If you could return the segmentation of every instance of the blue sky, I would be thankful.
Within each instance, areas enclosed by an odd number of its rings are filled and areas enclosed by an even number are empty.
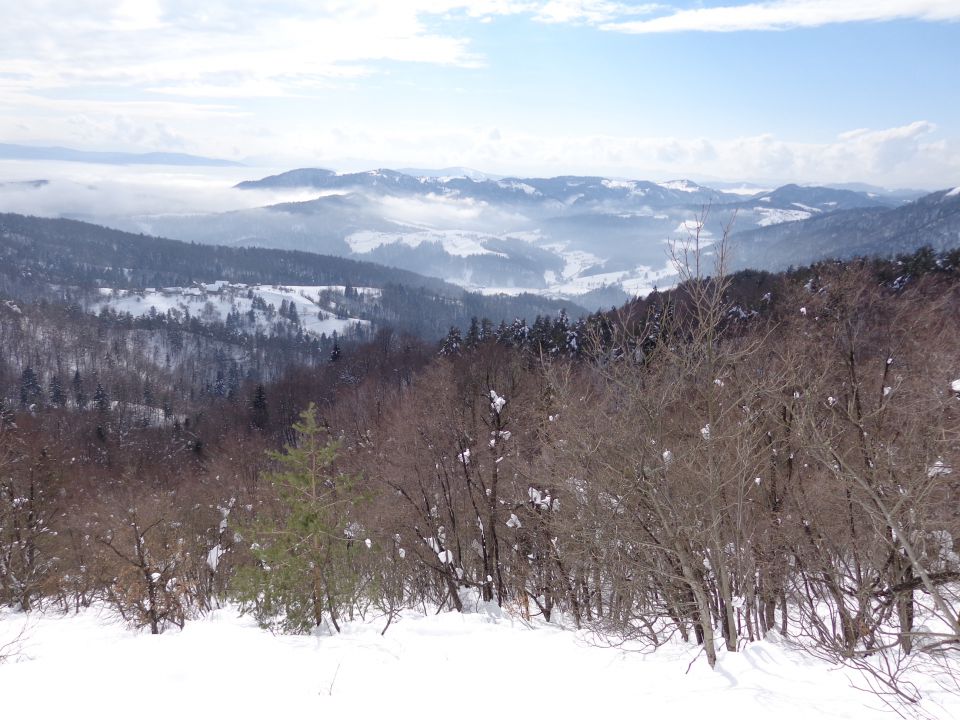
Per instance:
[[[667,179],[829,182],[863,181],[892,186],[945,187],[960,184],[960,94],[955,77],[960,67],[960,0],[799,0],[642,3],[606,0],[287,0],[283,2],[154,0],[33,0],[30,4],[9,3],[0,32],[0,142],[66,145],[86,149],[182,151],[289,166],[322,165],[338,168],[465,165],[500,173],[537,174],[579,173]]]

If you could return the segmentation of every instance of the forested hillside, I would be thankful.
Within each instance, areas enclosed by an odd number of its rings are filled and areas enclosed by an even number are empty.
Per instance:
[[[531,295],[489,296],[466,292],[441,280],[375,264],[303,252],[201,245],[127,233],[77,221],[0,214],[0,298],[19,302],[53,298],[87,307],[99,298],[100,288],[142,291],[148,288],[187,288],[226,281],[246,285],[365,287],[380,290],[375,302],[351,303],[350,293],[343,291],[329,310],[370,322],[376,327],[389,326],[432,339],[442,336],[452,326],[466,327],[472,317],[488,317],[497,322],[528,318],[531,323],[539,315],[554,315],[565,307],[572,316],[585,312],[579,305]]]

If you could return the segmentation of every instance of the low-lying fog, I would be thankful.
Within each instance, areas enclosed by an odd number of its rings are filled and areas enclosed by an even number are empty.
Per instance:
[[[278,172],[283,169],[256,167],[196,167],[87,164],[74,162],[1,160],[0,165],[0,211],[54,217],[103,217],[129,215],[181,214],[230,211],[286,202],[309,200],[320,196],[319,192],[299,189],[277,190],[239,190],[232,187],[240,181],[254,179]],[[46,180],[47,184],[37,187],[32,181]]]

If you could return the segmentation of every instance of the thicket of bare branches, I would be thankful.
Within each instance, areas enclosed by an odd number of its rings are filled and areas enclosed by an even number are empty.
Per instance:
[[[960,652],[958,522],[960,400],[950,383],[960,376],[960,287],[953,278],[929,275],[888,284],[870,263],[828,265],[783,277],[723,274],[723,245],[697,247],[697,238],[677,251],[685,276],[681,287],[596,319],[575,353],[538,352],[530,343],[507,346],[489,338],[438,357],[385,332],[362,353],[317,373],[293,373],[259,391],[264,423],[250,424],[250,407],[223,399],[188,427],[121,427],[108,413],[74,424],[69,408],[0,417],[0,601],[26,610],[43,604],[72,609],[106,600],[133,622],[158,632],[226,599],[236,568],[261,562],[242,530],[258,517],[281,527],[293,516],[270,479],[278,469],[264,451],[299,442],[286,425],[309,401],[317,402],[317,423],[338,445],[335,468],[352,477],[357,500],[337,520],[338,573],[349,576],[349,596],[338,599],[338,617],[380,615],[386,627],[403,608],[468,610],[476,603],[495,604],[526,616],[590,627],[614,641],[631,637],[654,648],[674,637],[702,645],[708,662],[774,630],[819,654],[864,668],[883,691],[915,699],[902,671],[919,658],[936,661]]]

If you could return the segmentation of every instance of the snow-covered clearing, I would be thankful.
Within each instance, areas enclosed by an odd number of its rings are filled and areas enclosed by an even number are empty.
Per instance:
[[[279,308],[284,301],[295,304],[298,308],[299,322],[304,331],[316,335],[337,333],[342,334],[352,326],[369,322],[355,318],[338,318],[322,301],[321,294],[327,291],[340,295],[344,294],[346,286],[324,285],[296,286],[231,283],[222,280],[189,287],[148,288],[143,291],[103,288],[99,288],[100,298],[90,306],[96,313],[106,307],[136,316],[147,316],[153,308],[160,315],[172,310],[206,318],[212,321],[223,322],[231,311],[248,314],[253,306],[253,296],[258,296],[266,303]],[[254,311],[256,327],[268,331],[275,317],[268,317],[262,312]],[[355,290],[361,295],[372,298],[380,297],[381,289],[360,287]]]
[[[806,210],[798,210],[774,208],[755,207],[754,212],[758,216],[757,225],[763,227],[790,222],[794,222],[809,219],[814,214]],[[761,200],[769,200],[769,198],[761,198]]]
[[[480,233],[456,230],[426,230],[410,233],[395,233],[372,231],[358,231],[344,238],[353,253],[360,254],[368,253],[382,246],[401,243],[414,249],[424,243],[438,245],[449,255],[464,257],[475,255],[491,254],[506,257],[504,254],[487,249],[483,243],[496,237]]]
[[[402,617],[381,637],[383,621],[347,624],[340,636],[274,636],[227,608],[186,624],[185,629],[156,636],[132,632],[105,612],[87,611],[75,616],[33,614],[21,654],[0,666],[3,716],[82,719],[200,717],[255,718],[292,717],[408,717],[452,714],[461,719],[504,714],[511,717],[777,718],[871,718],[891,715],[880,699],[852,686],[863,681],[854,673],[808,658],[777,639],[746,645],[740,653],[722,654],[714,672],[693,646],[670,645],[650,654],[593,645],[583,634],[485,612]],[[934,717],[960,717],[958,697],[929,692],[923,708]],[[24,615],[0,614],[0,645],[23,625]]]
[[[674,180],[672,181],[657,183],[662,188],[674,190],[691,193],[698,192],[701,188],[697,184],[687,180]]]

